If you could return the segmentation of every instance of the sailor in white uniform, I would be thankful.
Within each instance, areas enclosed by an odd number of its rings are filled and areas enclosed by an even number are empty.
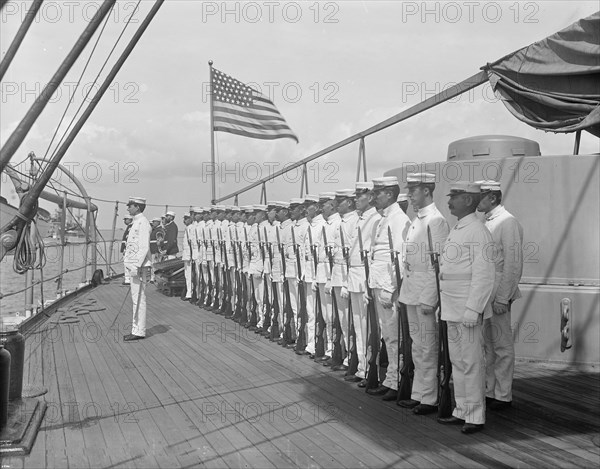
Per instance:
[[[124,257],[125,268],[131,279],[131,293],[133,304],[132,333],[124,336],[124,341],[131,341],[145,338],[146,332],[146,300],[145,289],[150,277],[150,271],[152,267],[150,249],[150,239],[151,227],[149,222],[143,213],[146,207],[146,199],[138,197],[130,197],[127,206],[128,212],[133,218],[127,241]]]
[[[482,198],[477,210],[485,213],[485,225],[490,231],[495,244],[495,250],[487,257],[492,257],[496,268],[496,277],[495,294],[492,305],[493,315],[484,321],[484,344],[486,360],[486,401],[490,410],[502,410],[510,407],[512,400],[512,387],[515,355],[513,334],[511,328],[511,303],[522,296],[518,286],[521,278],[523,267],[522,247],[523,243],[523,229],[518,220],[502,206],[502,194],[499,181],[481,181]]]
[[[484,319],[492,316],[491,301],[493,297],[495,277],[495,264],[485,255],[489,248],[493,246],[493,240],[489,231],[477,217],[475,213],[481,197],[480,185],[469,182],[459,181],[451,184],[448,204],[451,214],[458,218],[456,225],[452,228],[444,244],[440,259],[441,319],[447,322],[449,352],[452,368],[456,406],[451,417],[445,418],[438,418],[438,422],[444,424],[464,424],[461,431],[466,434],[473,433],[481,430],[485,422],[485,363],[482,330]]]

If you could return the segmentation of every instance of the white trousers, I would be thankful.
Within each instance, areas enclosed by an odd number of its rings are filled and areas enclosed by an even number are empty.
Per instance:
[[[306,349],[309,353],[314,354],[315,352],[315,327],[316,323],[315,316],[315,301],[316,297],[315,293],[312,289],[312,283],[308,283],[305,285],[306,289],[306,299],[307,321],[305,328],[306,338]]]
[[[260,328],[262,327],[264,322],[265,316],[263,309],[264,284],[262,276],[256,275],[250,275],[254,286],[254,292],[257,308],[257,316],[258,318],[257,327]]]
[[[184,271],[186,282],[186,294],[185,298],[188,299],[192,297],[193,290],[192,277],[192,260],[184,260]]]
[[[356,345],[358,357],[358,369],[354,376],[362,378],[366,378],[366,358],[367,354],[366,347],[368,338],[367,337],[367,306],[364,297],[364,293],[360,292],[351,292],[350,297],[356,337]]]
[[[332,357],[334,345],[333,328],[333,312],[332,308],[331,295],[325,292],[325,283],[318,283],[322,312],[325,323],[325,355]]]
[[[379,300],[382,289],[377,288],[372,290],[375,297],[374,302],[382,337],[385,342],[389,362],[387,367],[386,376],[383,385],[393,390],[397,390],[398,384],[398,360],[399,356],[398,346],[398,316],[397,293],[392,297],[392,308],[384,308]]]
[[[510,306],[508,312],[503,314],[493,314],[492,317],[484,321],[484,344],[486,363],[486,396],[502,401],[508,402],[512,401],[512,388],[515,358],[514,341],[511,326],[511,315]]]
[[[435,313],[427,314],[423,314],[420,305],[406,305],[407,309],[410,335],[412,342],[412,358],[415,367],[411,398],[424,404],[431,405],[436,405],[437,401],[438,381],[437,377],[438,355],[438,337],[436,316]]]
[[[341,293],[342,287],[333,287],[333,289],[337,302],[338,311],[341,328],[341,343],[345,344],[345,348],[348,352],[344,360],[343,364],[347,366],[348,364],[350,347],[348,330],[349,324],[349,298],[342,298]]]
[[[288,278],[288,282],[290,297],[290,305],[293,312],[293,323],[292,328],[296,327],[296,331],[295,333],[297,337],[297,329],[299,324],[298,319],[299,300],[298,297],[298,283],[295,278]]]
[[[485,424],[485,363],[483,341],[483,327],[479,324],[471,328],[465,327],[462,323],[447,321],[449,350],[450,358],[452,365],[452,371],[456,404],[453,414],[456,418],[464,419],[466,423],[479,424]]]
[[[127,263],[125,267],[128,272],[131,279],[131,293],[133,305],[132,330],[131,333],[138,336],[146,336],[146,296],[145,292],[150,273],[150,267],[146,267],[142,268],[141,277],[138,276],[137,267]]]

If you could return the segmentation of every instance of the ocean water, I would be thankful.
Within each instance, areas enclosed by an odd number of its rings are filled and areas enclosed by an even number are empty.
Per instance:
[[[25,289],[26,276],[16,273],[13,268],[14,255],[9,254],[0,263],[0,310],[3,319],[18,316],[25,316],[25,311],[32,308],[26,305],[26,292],[12,293]],[[85,255],[85,244],[80,244],[83,238],[70,238],[64,249],[63,259],[63,270],[69,270],[63,276],[62,291],[74,291],[80,284],[90,280],[93,273],[90,264],[83,270]],[[42,270],[33,270],[33,283],[43,278],[43,298],[45,303],[56,299],[59,292],[57,292],[58,282],[57,276],[61,270],[60,265],[61,251],[56,239],[46,238],[44,241],[45,247],[46,263]],[[107,277],[107,262],[110,243],[111,230],[99,230],[105,242],[98,235],[97,269],[102,269]],[[116,229],[112,258],[112,269],[118,273],[123,273],[122,256],[120,252],[120,243],[123,233],[123,229]],[[34,308],[42,306],[42,293],[40,284],[33,286],[33,302]],[[88,247],[88,265],[91,261],[92,248],[91,243]]]

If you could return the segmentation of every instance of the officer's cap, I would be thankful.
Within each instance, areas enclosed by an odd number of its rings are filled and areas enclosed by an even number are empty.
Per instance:
[[[352,189],[342,189],[340,190],[336,190],[335,193],[336,197],[341,198],[349,198],[347,197],[354,198],[355,196],[355,191]]]
[[[386,176],[388,177],[383,177],[375,178],[372,180],[374,185],[374,190],[382,189],[388,187],[392,187],[397,186],[399,185],[398,180],[396,176]]]
[[[407,173],[407,188],[414,187],[423,184],[435,184],[436,180],[435,174],[429,173]]]
[[[319,194],[319,198],[321,202],[324,202],[328,200],[334,200],[336,195],[335,192],[320,192]]]
[[[130,196],[128,201],[127,206],[128,206],[132,204],[141,204],[145,205],[146,204],[146,200],[145,198],[137,197]]]
[[[402,193],[398,195],[397,202],[402,202],[407,201],[409,200],[408,195],[407,193]]]
[[[356,182],[355,187],[355,191],[357,194],[360,193],[367,192],[372,190],[374,186],[372,182]]]
[[[474,182],[480,185],[481,191],[482,192],[501,191],[501,187],[500,182],[492,180],[483,180],[479,181]]]
[[[450,196],[467,193],[470,194],[481,194],[481,188],[480,184],[472,182],[466,181],[458,181],[450,184],[450,191],[446,196]]]

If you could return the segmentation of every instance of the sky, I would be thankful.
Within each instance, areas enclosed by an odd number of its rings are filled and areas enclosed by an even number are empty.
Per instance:
[[[126,202],[129,196],[146,197],[149,217],[163,214],[167,205],[181,215],[189,205],[209,206],[211,197],[210,160],[209,59],[215,67],[269,96],[300,139],[256,140],[220,132],[215,133],[217,197],[224,196],[396,114],[477,73],[482,66],[545,37],[598,10],[597,1],[401,2],[368,1],[324,2],[309,1],[213,2],[194,0],[167,0],[61,161],[80,180],[99,207],[99,227],[111,227],[115,201]],[[487,85],[365,139],[369,179],[408,162],[444,161],[449,142],[476,135],[501,134],[529,138],[540,143],[542,154],[567,154],[573,151],[574,135],[557,135],[536,130],[514,119]],[[46,1],[1,83],[0,141],[3,145],[56,70],[97,9],[100,1]],[[10,162],[23,171],[29,167],[22,162],[32,150],[39,159],[56,149],[55,131],[59,140],[86,94],[130,17],[130,22],[109,61],[110,67],[154,2],[118,1],[92,54],[98,31],[65,79]],[[356,178],[358,142],[309,164],[309,193],[352,187]],[[0,13],[0,50],[3,57],[32,1],[10,1]],[[300,172],[295,171],[266,185],[268,200],[287,200],[300,195]],[[598,138],[583,132],[580,153],[598,152]],[[1,192],[13,205],[19,201],[8,179],[3,174]],[[259,203],[261,191],[254,189],[239,196],[239,205]],[[41,205],[52,212],[56,206],[44,201]],[[58,182],[73,187],[63,175]],[[122,204],[118,215],[126,214]]]

